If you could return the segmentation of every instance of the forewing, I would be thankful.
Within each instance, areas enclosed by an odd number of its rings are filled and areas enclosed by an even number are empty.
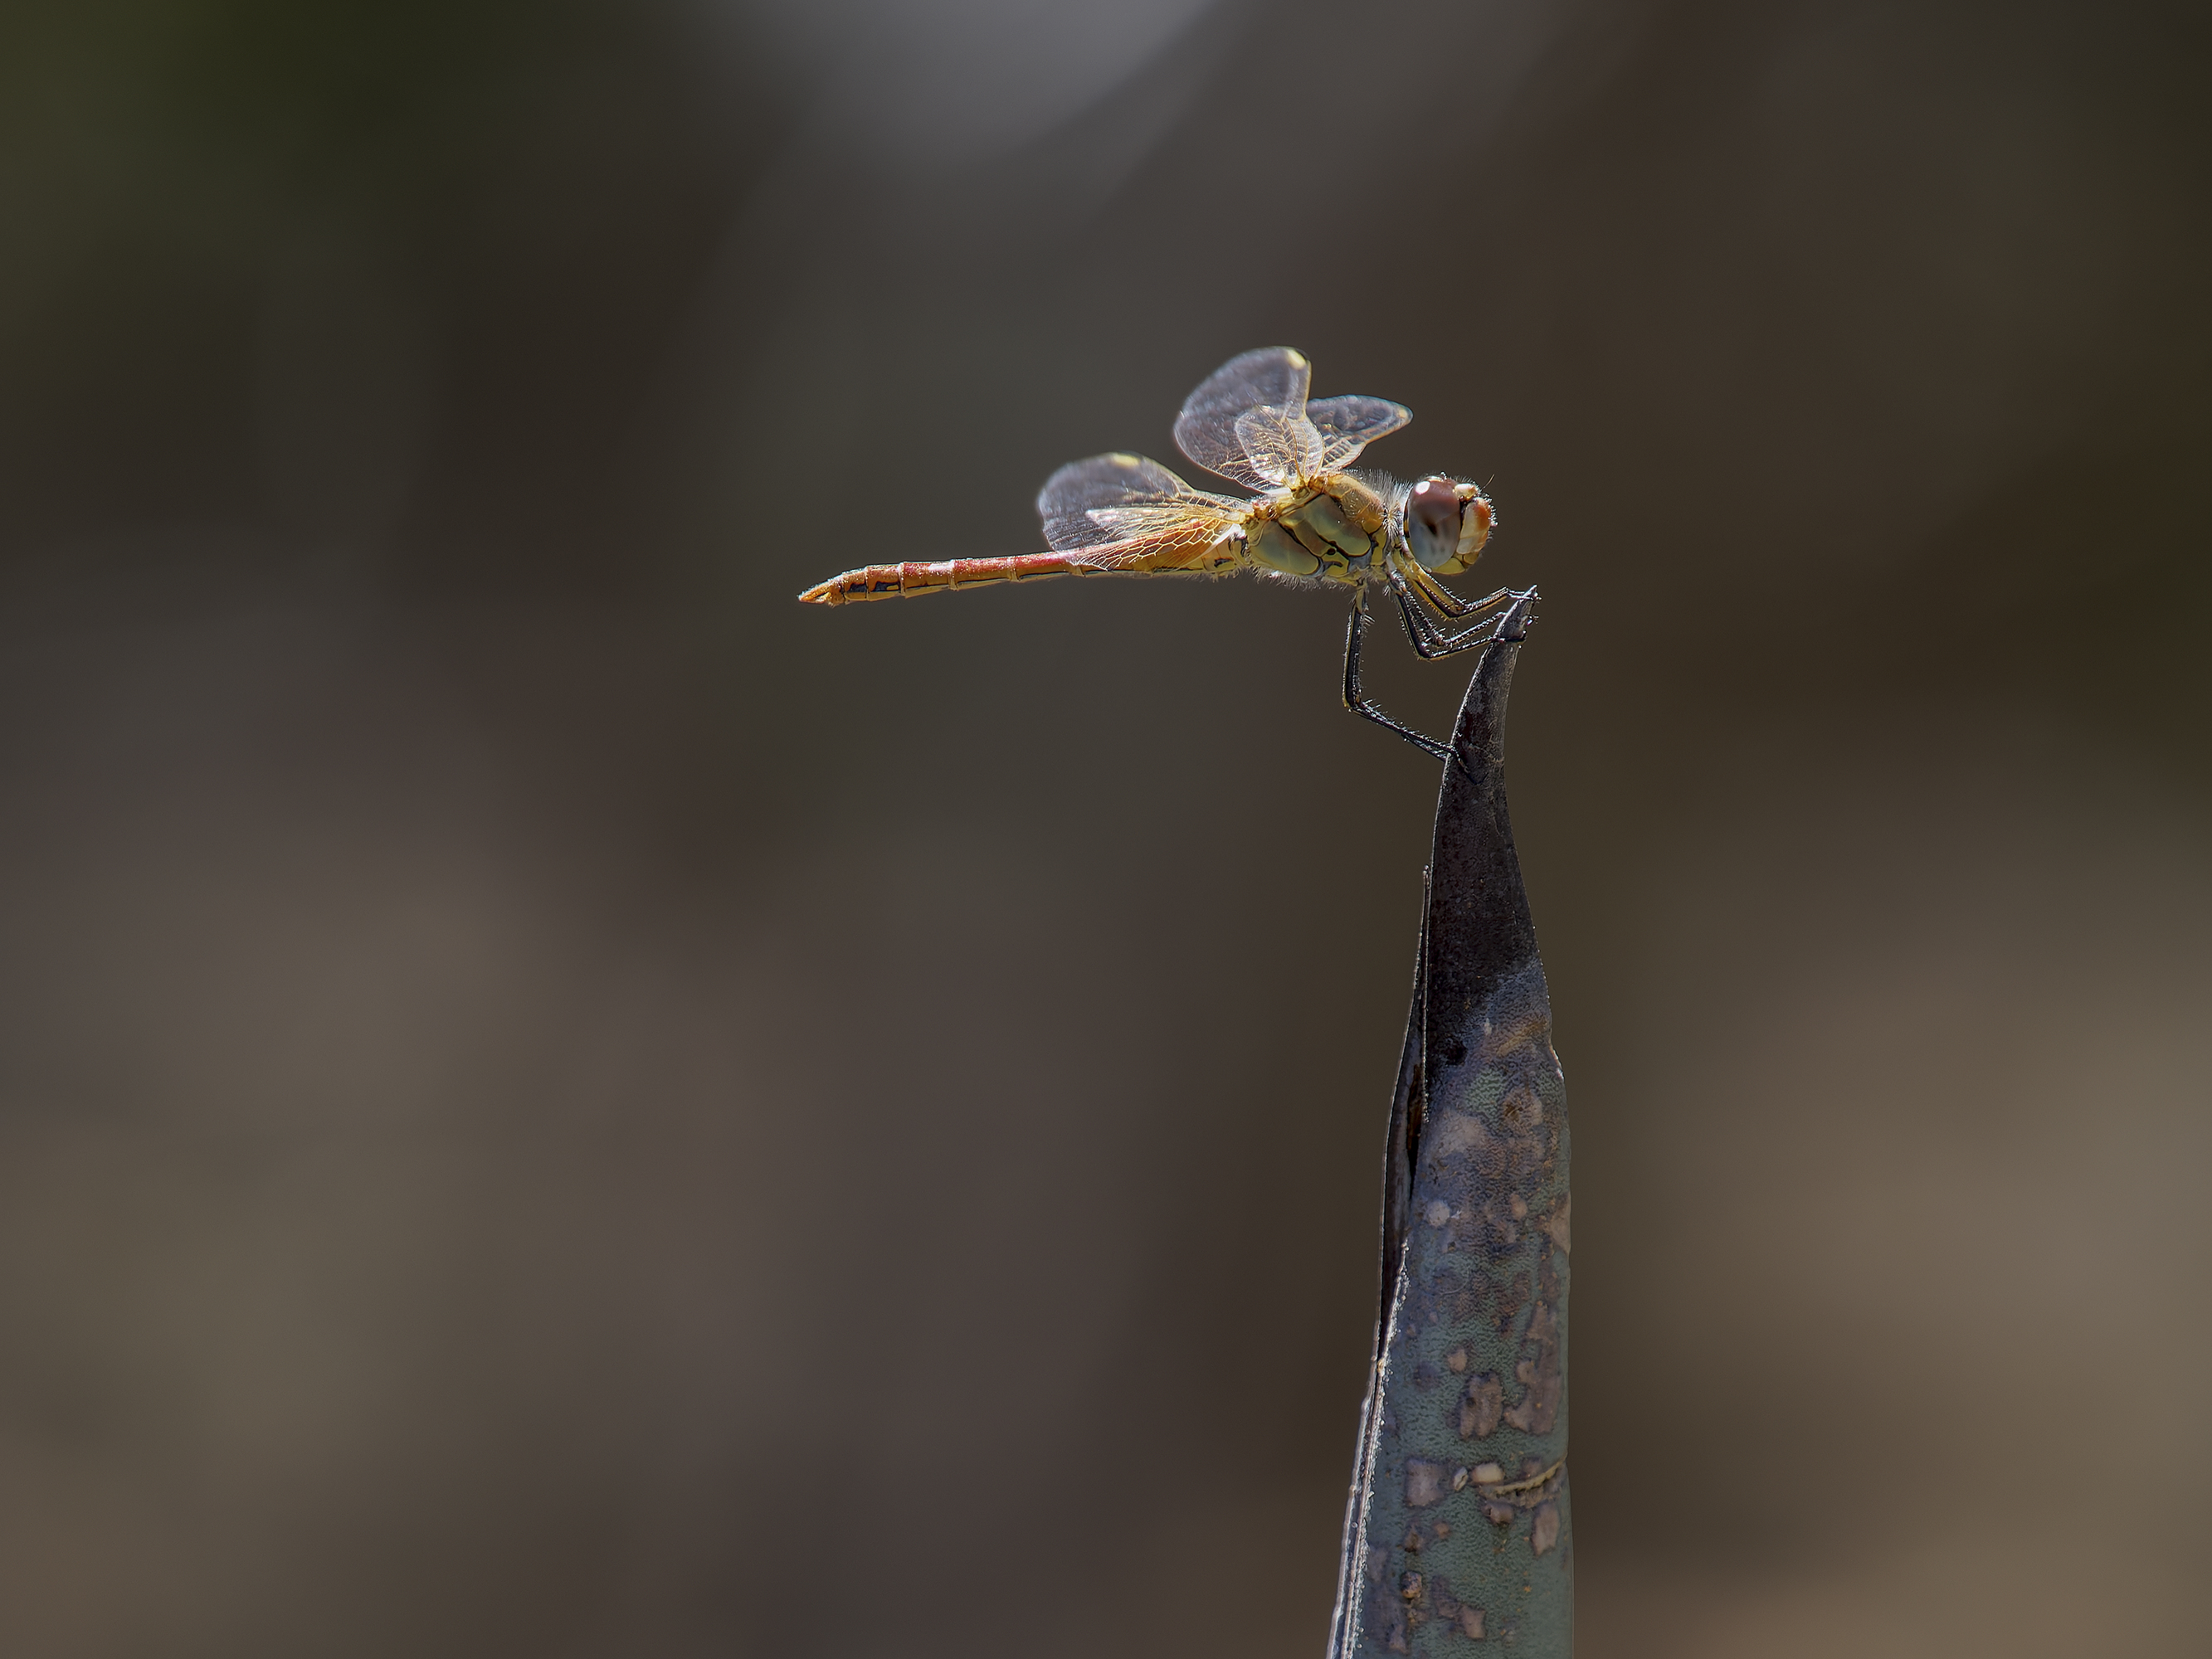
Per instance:
[[[1299,353],[1285,347],[1249,351],[1225,363],[1188,396],[1175,425],[1174,434],[1178,448],[1197,465],[1262,493],[1280,483],[1260,470],[1238,434],[1239,416],[1263,409],[1281,411],[1285,423],[1303,419],[1310,378],[1310,363]],[[1271,464],[1282,458],[1277,449],[1265,451]]]
[[[1318,432],[1322,449],[1319,471],[1339,471],[1357,458],[1367,444],[1407,425],[1412,417],[1410,410],[1393,402],[1371,397],[1347,395],[1312,401],[1306,405],[1306,416]]]
[[[1139,537],[1170,532],[1185,523],[1215,525],[1243,510],[1241,502],[1195,489],[1159,464],[1133,454],[1110,453],[1070,463],[1052,474],[1036,501],[1050,549],[1068,551]]]

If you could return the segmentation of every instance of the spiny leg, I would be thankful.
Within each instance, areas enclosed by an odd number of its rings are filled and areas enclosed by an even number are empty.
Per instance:
[[[1443,629],[1421,609],[1408,592],[1394,592],[1405,621],[1409,639],[1416,653],[1425,660],[1437,660],[1486,643],[1494,635],[1497,617],[1483,617],[1456,635]]]
[[[1493,636],[1499,616],[1483,616],[1456,633],[1437,623],[1422,606],[1428,595],[1413,584],[1406,572],[1394,563],[1388,568],[1387,578],[1401,610],[1413,648],[1424,659],[1437,659],[1487,642]],[[1507,588],[1471,606],[1462,612],[1488,610],[1502,600],[1523,597]]]
[[[1504,587],[1478,600],[1463,600],[1431,574],[1417,564],[1392,568],[1401,569],[1430,606],[1446,620],[1459,620],[1484,614],[1508,600],[1519,597],[1513,589]]]
[[[1394,732],[1434,758],[1449,763],[1456,757],[1452,749],[1447,744],[1419,732],[1390,717],[1363,692],[1360,657],[1363,633],[1368,618],[1364,586],[1357,590],[1348,623],[1345,660],[1344,701],[1346,708]]]

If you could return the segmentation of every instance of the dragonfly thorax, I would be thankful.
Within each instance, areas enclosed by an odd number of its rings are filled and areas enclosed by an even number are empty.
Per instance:
[[[1290,575],[1355,585],[1380,572],[1389,532],[1390,513],[1383,495],[1351,473],[1334,473],[1295,488],[1277,499],[1255,504],[1245,526],[1247,548],[1255,561],[1268,569]]]

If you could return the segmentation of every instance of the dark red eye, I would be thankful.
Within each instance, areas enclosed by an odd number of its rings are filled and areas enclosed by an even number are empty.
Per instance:
[[[1439,538],[1448,536],[1455,541],[1458,532],[1461,507],[1453,481],[1441,477],[1424,479],[1413,487],[1407,501],[1407,512],[1409,521],[1418,524]]]

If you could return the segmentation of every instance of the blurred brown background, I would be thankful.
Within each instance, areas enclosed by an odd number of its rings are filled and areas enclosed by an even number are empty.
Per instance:
[[[0,13],[0,1648],[23,1656],[1281,1656],[1320,1652],[1371,1314],[1380,1140],[1409,976],[1434,767],[1336,707],[1340,606],[1245,584],[1073,584],[824,612],[791,595],[852,562],[1030,550],[1036,484],[1070,456],[1168,443],[1183,392],[1235,350],[1297,343],[1329,392],[1386,394],[1418,412],[1370,460],[1486,480],[1504,526],[1480,575],[1546,592],[1515,692],[1513,799],[1577,1115],[1576,1498],[1586,1656],[2202,1654],[2212,1358],[2212,678],[2206,674],[2207,31],[2194,7],[1139,0],[1112,8],[997,1],[72,0]],[[1379,637],[1377,688],[1396,713],[1441,728],[1465,679]]]

